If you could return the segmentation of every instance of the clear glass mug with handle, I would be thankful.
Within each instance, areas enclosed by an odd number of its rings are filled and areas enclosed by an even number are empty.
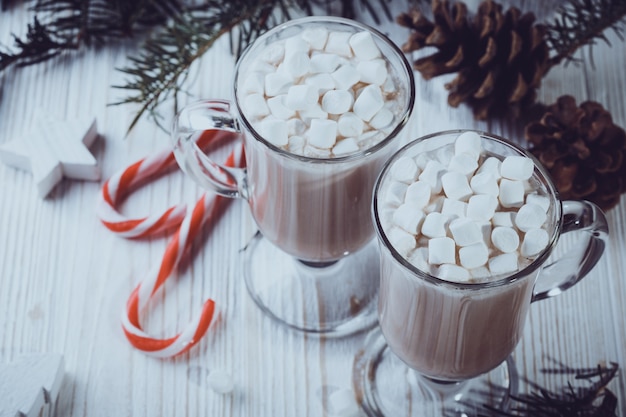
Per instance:
[[[369,208],[375,180],[383,164],[398,147],[396,138],[412,113],[415,92],[413,73],[404,55],[394,43],[377,30],[351,20],[333,17],[311,17],[293,20],[278,26],[260,37],[243,53],[236,65],[233,86],[234,101],[206,100],[188,105],[176,116],[173,132],[176,158],[185,172],[200,185],[225,196],[246,199],[259,231],[244,251],[244,276],[250,296],[267,315],[292,328],[315,334],[344,335],[375,325],[378,282],[378,258]],[[353,103],[347,121],[357,113],[368,114],[367,100],[357,111],[359,99],[369,87],[385,97],[385,106],[378,114],[390,116],[385,126],[376,126],[375,118],[341,126],[343,114],[320,114],[327,94],[320,86],[329,80],[337,86],[324,86],[325,90],[342,90],[336,105],[348,94]],[[218,129],[242,134],[247,169],[230,168],[219,165],[199,148],[197,141],[202,132]],[[318,87],[315,108],[295,111],[285,108],[285,102],[300,103],[309,96],[309,81]],[[289,61],[293,68],[306,61],[317,69],[286,81],[280,68]],[[319,149],[321,125],[337,127],[337,141],[332,149]],[[363,74],[357,83],[347,88],[357,68],[370,71],[369,77],[383,76],[386,82],[366,82]],[[363,54],[353,37],[370,43]],[[351,127],[360,130],[355,137],[345,138]],[[304,54],[297,47],[309,48]]]
[[[379,298],[379,329],[372,333],[363,352],[355,361],[354,384],[366,412],[370,416],[473,415],[485,402],[497,407],[505,407],[507,397],[516,390],[516,371],[511,355],[522,335],[531,303],[557,295],[579,282],[595,265],[602,256],[608,236],[608,227],[603,211],[588,201],[561,201],[547,171],[526,151],[504,139],[487,133],[459,130],[436,133],[415,140],[396,153],[385,166],[376,184],[372,210],[380,248],[381,264],[381,284]],[[448,194],[454,195],[456,187],[444,179],[441,197],[429,196],[425,211],[442,212],[446,222],[445,237],[451,239],[451,264],[444,263],[434,241],[439,238],[425,236],[434,234],[423,224],[412,245],[407,246],[399,229],[407,224],[399,214],[399,203],[389,197],[394,187],[409,190],[393,177],[394,168],[412,159],[418,166],[427,161],[439,161],[464,152],[454,148],[463,137],[473,139],[482,148],[477,167],[465,172],[471,191],[451,205]],[[489,187],[489,168],[496,178],[508,157],[507,171],[513,161],[527,164],[528,180],[499,178]],[[551,254],[563,233],[579,233],[578,246],[564,256]],[[488,192],[490,187],[498,196],[494,206],[472,203],[473,196]],[[479,223],[478,243],[470,243],[471,228],[468,221]],[[516,198],[506,188],[517,180],[520,193]],[[404,191],[405,204],[419,200],[409,191]],[[475,398],[486,391],[494,395],[490,398]],[[452,171],[458,168],[458,160],[447,165]],[[414,184],[429,178],[415,175]]]

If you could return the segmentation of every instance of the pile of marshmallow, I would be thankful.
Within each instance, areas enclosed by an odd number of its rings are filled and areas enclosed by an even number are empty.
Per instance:
[[[398,92],[385,60],[371,34],[365,31],[358,32],[330,31],[323,27],[304,29],[300,34],[268,45],[251,65],[251,73],[242,75],[238,91],[244,113],[261,136],[274,145],[295,154],[323,158],[346,155],[370,147],[386,137],[393,127],[398,98]]]
[[[531,179],[535,165],[529,157],[513,155],[500,159],[483,152],[480,136],[474,132],[464,132],[451,144],[413,157],[403,156],[396,160],[390,168],[390,174],[382,194],[383,229],[390,242],[398,252],[419,269],[446,280],[462,282],[481,281],[497,275],[514,273],[526,265],[548,245],[550,237],[546,229],[550,202],[544,187]]]

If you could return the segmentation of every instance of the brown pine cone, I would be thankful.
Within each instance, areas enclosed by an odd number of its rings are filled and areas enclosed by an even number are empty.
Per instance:
[[[606,211],[619,203],[621,193],[626,192],[626,132],[620,127],[614,124],[610,113],[597,102],[587,101],[578,106],[572,96],[566,95],[560,97],[557,102],[548,107],[540,121],[529,123],[525,130],[526,139],[531,143],[530,150],[549,171],[560,194],[562,199],[585,199],[593,202]]]
[[[542,25],[534,24],[535,16],[531,13],[522,14],[519,9],[512,7],[503,14],[502,6],[490,0],[482,2],[473,20],[468,17],[466,5],[460,1],[450,6],[447,0],[433,0],[431,5],[434,17],[432,23],[421,11],[413,10],[397,17],[398,24],[411,29],[411,33],[402,50],[412,52],[427,46],[437,47],[437,52],[414,61],[414,67],[426,80],[442,74],[458,72],[457,77],[445,86],[449,90],[448,103],[455,108],[463,101],[471,106],[476,119],[484,120],[491,116],[502,115],[508,111],[515,115],[535,102],[537,89],[549,67],[549,50],[545,38],[546,28]]]

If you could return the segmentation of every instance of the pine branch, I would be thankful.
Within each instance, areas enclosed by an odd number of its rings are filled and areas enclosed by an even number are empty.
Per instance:
[[[560,64],[563,60],[574,61],[573,55],[580,47],[587,46],[592,47],[598,39],[610,44],[604,33],[608,29],[612,29],[620,39],[624,41],[624,25],[626,21],[626,1],[622,0],[569,0],[569,2],[558,9],[558,16],[553,22],[548,24],[546,38],[551,50],[557,54],[550,58],[550,67]]]

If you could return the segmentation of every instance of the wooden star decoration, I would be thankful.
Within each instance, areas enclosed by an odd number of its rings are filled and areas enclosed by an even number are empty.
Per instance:
[[[40,197],[44,198],[63,177],[96,181],[100,179],[100,171],[96,159],[88,149],[98,137],[96,119],[87,120],[81,119],[62,121],[54,120],[50,116],[44,115],[39,117],[31,130],[25,135],[21,137],[0,145],[0,158],[4,163],[13,167],[31,172]]]
[[[12,362],[7,364],[0,363],[0,413],[0,417],[36,417],[54,415],[55,410],[63,383],[64,371],[64,363],[63,356],[59,354],[25,354],[20,356]]]

